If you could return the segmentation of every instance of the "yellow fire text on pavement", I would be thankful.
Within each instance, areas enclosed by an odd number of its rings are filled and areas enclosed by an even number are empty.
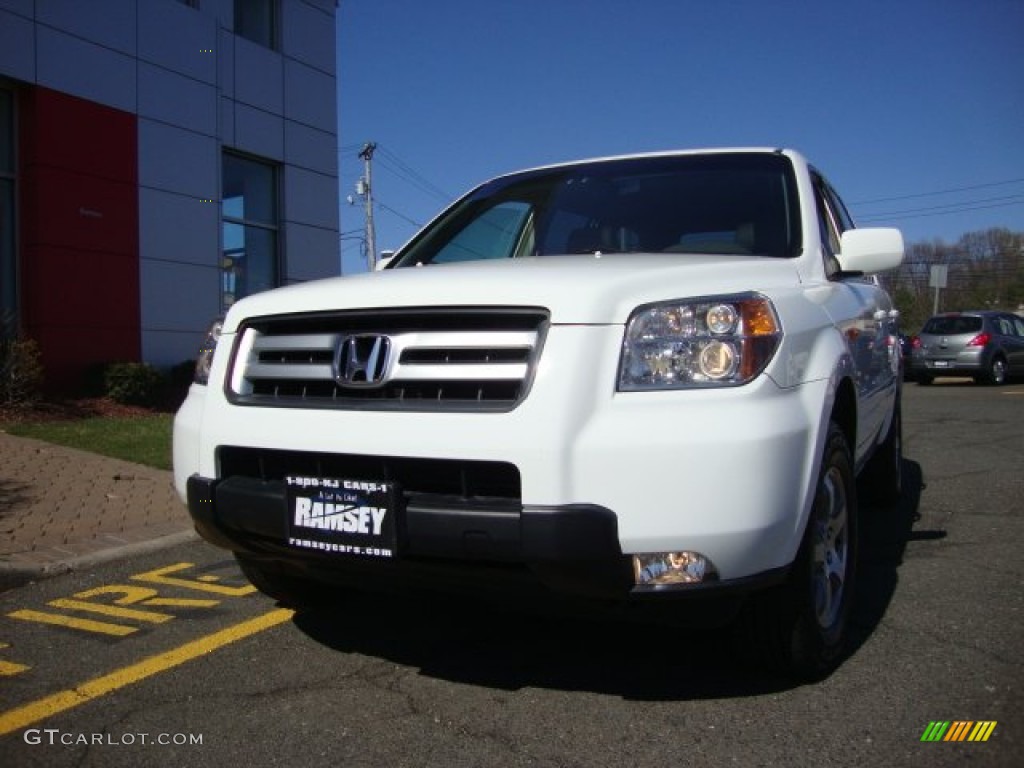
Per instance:
[[[59,613],[47,610],[21,609],[7,614],[9,618],[57,626],[116,637],[124,637],[135,633],[144,625],[160,624],[174,618],[173,614],[164,611],[150,610],[156,608],[169,609],[178,608],[185,609],[208,608],[218,605],[221,601],[210,597],[196,598],[162,597],[154,587],[119,584],[99,587],[76,593],[70,597],[49,601],[46,606],[74,613]],[[130,577],[132,581],[196,591],[210,595],[240,597],[252,594],[256,589],[250,585],[234,587],[217,583],[220,577],[208,574],[193,578],[182,577],[181,573],[195,566],[191,563],[178,563]],[[103,619],[92,618],[78,614],[92,614]]]

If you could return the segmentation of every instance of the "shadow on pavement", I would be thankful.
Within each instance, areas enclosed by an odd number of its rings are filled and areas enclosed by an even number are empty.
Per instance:
[[[904,488],[902,497],[898,503],[889,507],[877,507],[863,504],[861,510],[860,570],[853,615],[853,624],[850,638],[851,654],[864,644],[884,617],[898,586],[898,569],[902,564],[908,542],[942,540],[947,532],[939,530],[914,530],[914,525],[920,518],[919,510],[921,495],[925,486],[921,464],[904,459],[903,470]]]
[[[596,692],[637,700],[670,700],[748,696],[787,690],[794,685],[785,679],[755,676],[730,653],[731,643],[729,630],[686,630],[661,624],[605,618],[570,617],[536,609],[497,607],[449,597],[387,597],[374,600],[355,594],[345,610],[297,612],[294,624],[312,639],[338,651],[361,654],[416,668],[424,675],[460,683],[509,690],[529,687]]]
[[[311,639],[340,652],[357,653],[418,669],[423,676],[511,691],[527,687],[595,692],[635,700],[679,700],[763,695],[792,689],[799,684],[752,668],[735,652],[731,629],[688,629],[651,621],[627,620],[605,614],[567,613],[564,605],[498,604],[474,598],[432,595],[377,595],[347,592],[342,604],[323,609],[305,609],[295,614],[294,624]],[[898,572],[908,540],[943,537],[943,532],[912,531],[923,486],[920,465],[906,461],[904,499],[892,508],[863,508],[861,578],[851,635],[851,654],[865,642],[884,617],[898,584]]]

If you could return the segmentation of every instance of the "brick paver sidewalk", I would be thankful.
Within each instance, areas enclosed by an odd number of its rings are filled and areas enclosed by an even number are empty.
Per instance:
[[[113,559],[123,548],[172,537],[188,538],[193,527],[188,512],[172,488],[172,473],[26,438],[12,436],[0,431],[0,589],[13,571],[24,576],[68,569],[91,559]]]

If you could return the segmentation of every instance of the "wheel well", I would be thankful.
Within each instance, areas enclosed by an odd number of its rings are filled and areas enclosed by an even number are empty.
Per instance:
[[[843,379],[840,383],[832,410],[832,418],[843,432],[851,451],[855,450],[856,442],[856,426],[857,422],[856,399],[853,383],[848,379]]]

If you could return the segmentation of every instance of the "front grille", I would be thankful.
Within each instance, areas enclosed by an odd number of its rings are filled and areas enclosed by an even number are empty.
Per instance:
[[[260,318],[247,321],[240,329],[230,377],[229,396],[236,404],[288,407],[430,410],[510,410],[526,397],[548,323],[548,312],[534,308],[487,309],[473,308],[448,308],[441,310],[358,312]]]
[[[516,466],[506,462],[357,455],[278,450],[230,446],[220,446],[217,452],[220,478],[243,477],[278,483],[290,475],[334,478],[397,483],[408,497],[432,498],[437,503],[453,503],[464,505],[485,501],[505,501],[518,507],[521,501],[521,485],[519,472]]]

